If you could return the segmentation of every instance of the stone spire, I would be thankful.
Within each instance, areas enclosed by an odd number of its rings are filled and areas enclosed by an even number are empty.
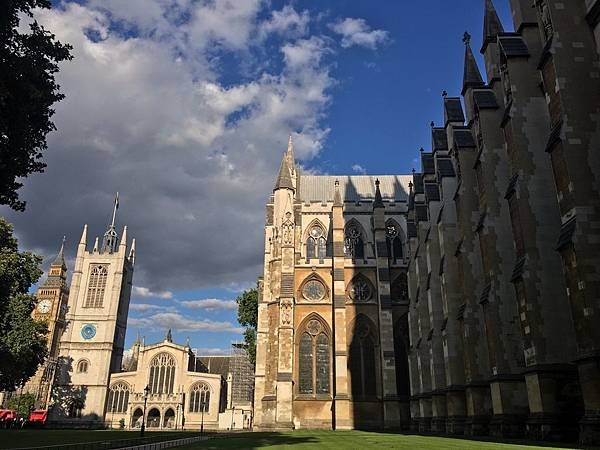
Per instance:
[[[66,270],[66,265],[64,257],[64,245],[66,241],[66,236],[63,236],[63,237],[60,249],[56,257],[52,263],[51,265],[54,266],[59,266],[64,269]]]
[[[504,29],[496,10],[493,4],[492,0],[485,0],[484,18],[483,39],[483,45],[482,43],[481,54],[485,53],[486,48],[489,43],[495,41],[497,36],[504,31]]]
[[[480,87],[485,85],[470,45],[470,41],[471,37],[469,33],[465,31],[463,41],[465,45],[464,72],[463,79],[463,84],[462,95],[464,95],[468,88],[476,87]]]
[[[343,206],[343,201],[342,203],[341,195],[339,189],[339,180],[335,179],[334,195],[334,199],[333,206],[335,207],[339,207]]]
[[[375,195],[375,199],[373,204],[373,208],[384,208],[382,197],[380,190],[380,183],[379,179],[376,179],[375,183],[376,189]]]
[[[288,189],[292,190],[294,189],[292,180],[291,171],[289,164],[288,152],[283,156],[281,163],[280,169],[274,189],[274,190],[283,189]]]
[[[292,135],[290,134],[289,136],[287,152],[286,156],[288,157],[288,164],[292,167],[294,166],[295,162],[295,158],[293,142]]]
[[[128,257],[129,260],[132,265],[136,264],[135,263],[136,244],[136,242],[135,238],[133,238],[132,243]]]
[[[119,206],[119,195],[117,191],[116,195],[113,210],[112,219],[108,229],[104,235],[103,239],[102,252],[107,252],[112,253],[116,251],[117,247],[118,240],[118,236],[116,231],[115,226],[116,213]]]

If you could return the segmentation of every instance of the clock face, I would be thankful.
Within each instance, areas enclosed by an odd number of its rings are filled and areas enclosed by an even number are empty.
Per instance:
[[[90,324],[86,324],[82,327],[81,331],[81,335],[85,340],[89,340],[93,338],[96,334],[96,329],[94,325]]]
[[[49,299],[44,299],[37,304],[37,308],[38,312],[42,314],[46,314],[51,311],[52,303]]]

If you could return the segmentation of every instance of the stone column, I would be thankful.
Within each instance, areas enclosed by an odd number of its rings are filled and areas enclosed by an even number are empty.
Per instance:
[[[339,183],[336,179],[335,186],[334,202],[332,210],[333,242],[333,315],[334,351],[334,392],[333,425],[334,429],[353,429],[353,412],[350,405],[348,378],[348,354],[347,331],[345,282],[344,267],[345,262],[344,247],[344,229],[343,204],[339,191]]]
[[[395,362],[393,318],[390,290],[390,276],[385,227],[385,210],[379,189],[379,181],[376,180],[376,195],[373,213],[373,226],[377,272],[377,290],[379,310],[379,328],[381,357],[382,379],[383,411],[384,429],[400,428],[400,406],[397,394]]]

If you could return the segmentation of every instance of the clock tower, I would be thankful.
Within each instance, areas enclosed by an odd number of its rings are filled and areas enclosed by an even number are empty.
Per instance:
[[[34,319],[45,322],[48,328],[47,340],[48,352],[48,357],[35,374],[24,387],[24,391],[32,393],[36,396],[36,407],[42,409],[47,407],[50,391],[54,376],[58,352],[59,341],[65,325],[65,318],[69,289],[67,283],[67,268],[64,257],[64,251],[65,237],[58,254],[51,264],[47,278],[37,291],[36,296],[37,301],[36,306],[32,314]]]
[[[111,222],[100,246],[98,237],[90,251],[87,247],[87,225],[85,225],[78,247],[71,284],[66,315],[66,327],[59,344],[57,375],[53,386],[51,419],[79,426],[91,426],[103,420],[110,374],[120,370],[122,360],[135,257],[135,239],[128,247],[126,226],[119,239],[115,226],[118,198],[118,193],[115,202]]]

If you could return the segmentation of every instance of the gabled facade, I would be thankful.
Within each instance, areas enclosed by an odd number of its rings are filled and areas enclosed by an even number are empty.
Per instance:
[[[288,151],[284,154],[273,194],[268,204],[265,231],[265,262],[259,302],[255,402],[255,426],[261,429],[292,428],[393,428],[408,427],[408,413],[407,306],[406,265],[408,258],[406,243],[406,220],[409,176],[317,176],[301,174],[294,161],[291,137]]]

